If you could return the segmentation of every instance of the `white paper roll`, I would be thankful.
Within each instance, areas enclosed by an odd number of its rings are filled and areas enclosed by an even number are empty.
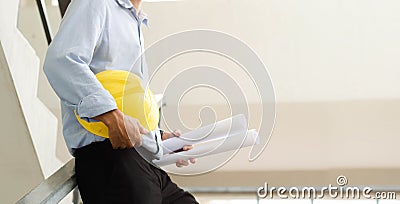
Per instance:
[[[191,158],[198,158],[214,154],[235,150],[241,148],[250,146],[255,145],[259,143],[259,139],[257,131],[255,129],[247,131],[247,134],[239,133],[232,134],[227,136],[210,140],[194,145],[194,148],[188,151],[184,151],[176,153],[165,155],[159,160],[153,160],[153,163],[159,166],[164,166],[176,163],[180,159],[187,160]]]
[[[168,154],[172,152],[180,149],[186,145],[196,145],[196,144],[216,139],[225,137],[228,135],[232,135],[236,133],[242,133],[244,134],[247,130],[247,118],[242,114],[240,114],[217,122],[212,124],[208,125],[202,127],[184,134],[179,137],[170,138],[170,139],[163,141],[162,145],[164,154]]]

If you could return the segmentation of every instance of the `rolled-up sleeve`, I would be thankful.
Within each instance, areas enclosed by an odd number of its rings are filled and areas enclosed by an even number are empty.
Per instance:
[[[59,31],[50,45],[47,52],[44,64],[44,71],[52,87],[63,103],[75,110],[78,115],[83,118],[91,118],[117,108],[115,101],[109,92],[104,89],[91,70],[89,66],[99,40],[102,35],[105,22],[106,12],[106,8],[104,0],[73,0],[70,5],[65,16],[60,26]]]

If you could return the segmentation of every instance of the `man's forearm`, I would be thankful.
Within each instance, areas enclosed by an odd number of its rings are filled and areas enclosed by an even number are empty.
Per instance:
[[[117,109],[113,109],[115,110],[112,110],[103,114],[97,116],[92,119],[98,120],[102,122],[108,127],[115,123],[119,118],[123,117],[123,113]]]

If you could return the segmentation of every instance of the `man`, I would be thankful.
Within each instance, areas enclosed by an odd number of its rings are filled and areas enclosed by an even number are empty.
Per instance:
[[[51,85],[61,100],[64,137],[70,152],[75,157],[77,181],[84,203],[136,203],[140,204],[173,203],[197,203],[194,197],[174,184],[163,170],[155,167],[140,156],[145,154],[148,159],[159,158],[162,154],[160,146],[161,140],[168,139],[176,135],[180,135],[179,131],[172,133],[166,132],[162,134],[158,128],[150,133],[135,119],[125,116],[117,107],[115,101],[108,91],[104,89],[94,75],[105,70],[127,70],[143,78],[146,78],[144,63],[136,63],[143,51],[143,40],[141,30],[141,24],[147,25],[147,16],[140,10],[141,0],[73,0],[70,5],[61,23],[59,31],[48,49],[44,65],[44,70]],[[102,121],[108,128],[109,140],[89,132],[80,125],[75,117],[75,113],[81,118],[87,121]],[[188,161],[178,161],[177,167],[188,165]],[[192,146],[185,146],[183,150],[188,150]]]

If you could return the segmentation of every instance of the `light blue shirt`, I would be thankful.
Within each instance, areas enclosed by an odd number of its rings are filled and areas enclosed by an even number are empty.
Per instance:
[[[147,25],[147,16],[142,12],[138,15],[130,0],[72,0],[62,21],[58,32],[48,49],[44,64],[44,71],[51,85],[61,100],[61,105],[64,137],[69,150],[72,155],[76,149],[98,141],[102,141],[106,138],[97,136],[89,132],[80,125],[75,117],[74,110],[81,118],[91,121],[93,117],[97,116],[117,108],[116,103],[110,93],[104,89],[94,75],[105,70],[128,70],[147,81],[147,70],[144,61],[135,62],[142,59],[143,47],[143,40],[141,29],[142,24]],[[143,144],[142,148],[156,158],[162,155],[159,129],[155,129],[150,136],[143,135]]]

